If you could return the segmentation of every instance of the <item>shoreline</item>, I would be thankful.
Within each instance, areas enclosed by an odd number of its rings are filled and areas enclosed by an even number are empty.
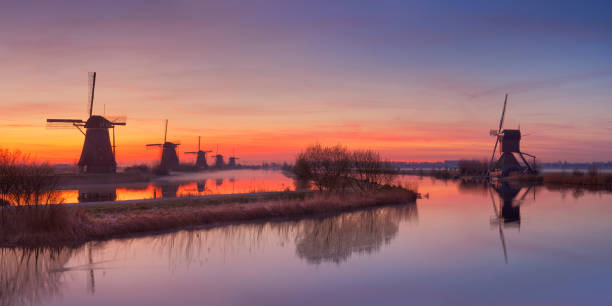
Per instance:
[[[343,195],[315,193],[311,194],[297,193],[264,197],[255,197],[178,200],[170,202],[149,202],[126,205],[122,204],[108,204],[83,206],[75,205],[50,205],[34,207],[18,207],[11,210],[3,210],[2,214],[14,213],[10,222],[0,235],[0,247],[41,247],[77,245],[90,241],[99,241],[133,235],[146,234],[154,234],[160,232],[186,229],[195,227],[220,226],[234,223],[255,222],[285,219],[295,219],[342,213],[355,210],[392,205],[416,203],[417,193],[409,190],[397,188],[365,194],[352,193]]]

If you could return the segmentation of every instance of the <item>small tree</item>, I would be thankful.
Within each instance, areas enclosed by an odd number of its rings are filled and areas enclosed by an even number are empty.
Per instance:
[[[336,191],[344,188],[351,169],[351,159],[349,151],[344,147],[338,145],[331,147],[324,147],[319,144],[308,146],[305,151],[299,154],[296,160],[296,165],[293,172],[300,178],[311,180],[316,188],[321,191],[325,190],[330,191]]]
[[[362,191],[368,191],[373,189],[377,189],[385,185],[391,184],[397,175],[397,170],[391,164],[391,163],[382,159],[379,153],[371,150],[357,150],[352,153],[352,173],[351,177],[354,186]]]
[[[349,187],[365,192],[379,188],[392,182],[395,178],[397,174],[397,170],[388,162],[383,160],[378,152],[370,150],[360,150],[351,152],[343,146],[324,147],[319,144],[308,146],[305,151],[299,154],[296,160],[293,171],[298,179],[312,181],[314,186],[321,191],[342,191]]]

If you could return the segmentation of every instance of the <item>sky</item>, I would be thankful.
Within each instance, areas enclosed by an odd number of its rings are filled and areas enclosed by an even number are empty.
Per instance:
[[[25,151],[38,159],[60,164],[77,162],[84,138],[76,129],[48,129],[45,118],[87,118],[88,72],[97,71],[94,114],[127,116],[127,125],[116,129],[117,159],[120,166],[158,159],[159,150],[145,148],[146,143],[159,143],[163,137],[163,119],[169,119],[168,139],[181,142],[180,152],[195,150],[198,136],[202,136],[203,148],[241,157],[243,162],[290,161],[308,144],[345,145],[352,149],[375,149],[387,158],[400,161],[427,161],[490,157],[495,139],[487,134],[498,125],[505,93],[510,94],[504,127],[523,130],[522,150],[544,161],[612,161],[612,2],[606,1],[143,1],[0,1],[0,147]],[[180,153],[184,161],[194,158]]]

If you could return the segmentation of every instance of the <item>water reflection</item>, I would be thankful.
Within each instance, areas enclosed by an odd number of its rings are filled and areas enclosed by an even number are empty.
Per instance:
[[[55,273],[55,271],[62,271],[67,263],[74,253],[74,249],[66,248],[38,248],[12,249],[0,248],[0,305],[5,306],[33,304],[38,304],[61,293],[62,285],[62,273]]]
[[[349,258],[355,253],[359,254],[363,253],[368,254],[379,251],[382,246],[389,243],[397,233],[401,222],[417,219],[417,211],[415,203],[396,207],[390,207],[374,210],[368,210],[345,214],[331,218],[324,218],[301,221],[299,227],[300,231],[296,238],[296,251],[299,257],[311,264],[319,264],[323,262],[341,263]]]
[[[67,273],[83,273],[86,291],[95,295],[96,287],[95,269],[105,269],[99,265],[114,260],[122,253],[131,254],[144,249],[152,249],[157,256],[166,257],[169,267],[173,271],[182,266],[188,267],[192,264],[204,265],[211,253],[226,252],[253,252],[270,247],[270,235],[275,235],[274,244],[283,246],[295,244],[295,255],[310,264],[319,264],[324,262],[343,263],[354,254],[372,254],[391,242],[398,232],[400,223],[417,219],[416,204],[403,205],[358,211],[332,216],[289,221],[266,222],[227,226],[201,230],[183,231],[139,238],[108,241],[104,243],[89,243],[78,248],[36,249],[0,249],[0,305],[40,304],[62,294],[63,280]],[[113,254],[111,259],[104,257]]]
[[[94,188],[85,186],[78,189],[78,202],[86,202],[109,201],[114,201],[117,199],[117,195],[116,188],[112,187],[108,187],[106,188],[102,187],[98,187]]]
[[[290,178],[277,171],[245,170],[233,170],[220,172],[188,174],[169,177],[149,183],[104,184],[80,186],[76,189],[59,190],[63,203],[73,203],[103,201],[116,201],[159,198],[168,197],[199,196],[217,194],[245,193],[267,191],[280,191],[306,189],[304,184],[297,184]]]

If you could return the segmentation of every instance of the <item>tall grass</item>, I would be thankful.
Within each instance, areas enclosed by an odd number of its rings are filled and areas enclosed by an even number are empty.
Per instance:
[[[587,173],[575,169],[572,173],[561,172],[549,173],[543,174],[543,180],[544,184],[559,185],[569,185],[587,187],[601,188],[612,189],[612,174],[599,172],[595,169],[590,169]]]
[[[458,161],[458,166],[459,174],[463,176],[485,176],[488,174],[489,166],[488,162],[485,160],[464,160],[466,159]]]

